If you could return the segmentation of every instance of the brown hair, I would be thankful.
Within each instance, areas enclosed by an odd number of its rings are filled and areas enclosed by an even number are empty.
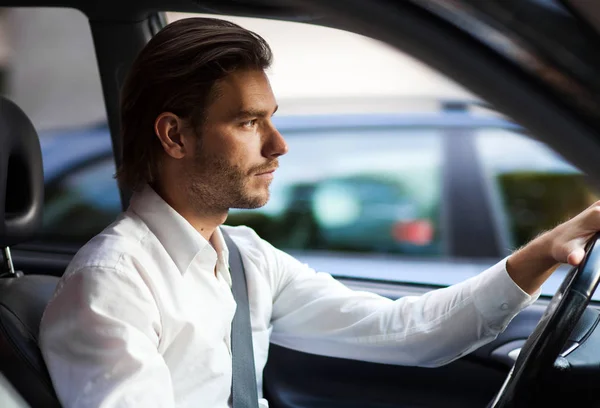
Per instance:
[[[121,102],[122,158],[116,177],[121,186],[137,190],[147,183],[157,181],[159,163],[164,152],[160,143],[154,132],[154,122],[160,113],[171,112],[188,121],[194,129],[199,129],[204,120],[206,109],[213,99],[215,83],[237,69],[266,69],[271,65],[272,55],[270,47],[262,37],[231,22],[209,18],[189,18],[176,21],[168,25],[155,35],[142,50],[133,63],[122,90]]]

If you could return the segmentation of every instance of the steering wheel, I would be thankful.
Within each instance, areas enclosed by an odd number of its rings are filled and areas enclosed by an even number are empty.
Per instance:
[[[552,299],[535,329],[527,340],[498,394],[488,407],[493,408],[511,408],[531,406],[532,389],[540,380],[541,376],[555,366],[569,364],[563,359],[558,359],[571,333],[587,307],[600,279],[600,234],[596,234],[588,243],[586,247],[586,254],[580,265],[571,269]]]

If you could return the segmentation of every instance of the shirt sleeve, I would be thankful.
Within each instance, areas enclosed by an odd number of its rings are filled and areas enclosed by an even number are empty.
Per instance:
[[[47,307],[40,328],[40,347],[60,402],[66,407],[175,407],[174,399],[169,370],[158,350],[160,327],[160,315],[150,291],[138,274],[115,269],[94,267],[81,269],[62,281],[54,297]]]
[[[285,253],[269,246],[269,269],[276,275],[272,319],[273,331],[272,342],[290,348],[315,354],[391,364],[431,367],[446,364],[476,349],[497,337],[517,313],[535,301],[539,295],[530,296],[514,283],[506,271],[506,259],[478,275],[461,283],[418,296],[407,296],[394,301],[372,293],[353,291],[324,273],[316,272]]]

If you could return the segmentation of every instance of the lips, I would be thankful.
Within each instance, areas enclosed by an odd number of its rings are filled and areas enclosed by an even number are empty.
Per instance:
[[[275,168],[269,169],[271,170],[262,171],[256,174],[257,176],[262,175],[274,173],[277,168],[276,166]]]

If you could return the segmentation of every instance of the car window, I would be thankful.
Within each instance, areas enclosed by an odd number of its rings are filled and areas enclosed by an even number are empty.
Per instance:
[[[440,215],[442,184],[442,139],[439,129],[418,129],[391,127],[381,117],[379,126],[338,129],[318,129],[318,117],[305,117],[296,121],[297,125],[311,130],[282,130],[289,146],[289,153],[280,159],[280,167],[271,186],[271,199],[265,207],[256,210],[231,212],[228,224],[245,224],[254,228],[261,236],[282,249],[321,251],[334,251],[401,254],[419,256],[438,256],[443,254],[443,247]]]
[[[75,245],[90,239],[115,219],[121,208],[119,192],[115,189],[113,176],[115,172],[115,166],[111,156],[98,161],[93,161],[86,163],[85,167],[71,171],[66,171],[60,176],[46,185],[46,190],[44,226],[41,235],[41,240],[57,240],[62,243]]]
[[[502,129],[481,129],[476,136],[476,145],[489,189],[491,201],[494,205],[499,228],[506,237],[507,249],[517,249],[539,234],[574,216],[599,199],[598,192],[586,179],[585,175],[546,145],[522,134]]]
[[[107,127],[103,96],[91,32],[87,18],[77,10],[59,8],[0,8],[1,30],[7,36],[0,36],[0,93],[17,103],[31,119],[39,135],[44,165],[44,176],[46,185],[43,227],[36,244],[56,246],[71,244],[79,246],[110,223],[119,211],[117,183],[114,179],[110,133]],[[100,156],[108,159],[101,164],[97,161]]]
[[[261,236],[315,269],[345,278],[440,285],[455,284],[482,272],[536,235],[573,215],[596,198],[584,176],[546,146],[518,133],[521,129],[508,118],[494,111],[487,103],[431,68],[392,47],[362,36],[315,25],[227,16],[226,18],[262,35],[273,48],[274,64],[267,72],[280,107],[273,119],[289,143],[289,153],[282,157],[272,185],[271,200],[264,208],[253,210],[232,210],[226,223],[250,225]],[[552,295],[564,277],[563,267],[543,285],[542,294]],[[463,253],[459,240],[467,237],[482,244]],[[481,204],[472,215],[459,210],[467,200]],[[167,13],[168,22],[191,15],[181,13]]]

